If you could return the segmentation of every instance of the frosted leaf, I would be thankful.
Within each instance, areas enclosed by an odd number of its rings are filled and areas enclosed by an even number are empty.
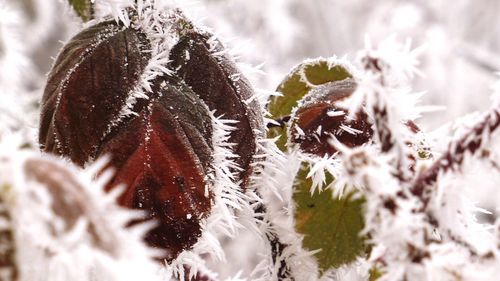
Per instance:
[[[74,37],[63,49],[59,55],[49,76],[42,102],[42,109],[39,141],[43,150],[68,156],[76,163],[83,166],[86,162],[95,158],[97,150],[102,140],[109,132],[109,128],[127,100],[127,95],[139,82],[139,75],[146,65],[149,56],[142,54],[148,44],[144,35],[133,30],[121,27],[111,22],[104,22],[86,29]],[[107,59],[106,64],[100,62]],[[127,64],[122,63],[126,60]]]
[[[137,218],[139,214],[122,209],[116,205],[114,195],[105,193],[103,187],[106,177],[101,175],[96,182],[94,172],[101,167],[91,167],[89,171],[83,172],[60,160],[46,156],[40,156],[30,152],[22,152],[15,150],[6,151],[1,149],[0,180],[2,198],[5,198],[5,206],[11,214],[11,225],[14,230],[16,257],[19,265],[18,280],[75,280],[88,281],[88,277],[94,274],[97,280],[135,280],[141,276],[153,280],[158,280],[158,266],[151,260],[155,253],[144,245],[141,237],[150,226],[142,225],[126,230],[126,225],[133,219]],[[6,172],[12,174],[8,178]]]
[[[363,218],[362,207],[364,200],[360,198],[356,198],[353,193],[346,194],[340,198],[333,196],[331,189],[311,191],[312,180],[306,177],[308,173],[308,169],[304,169],[297,174],[294,190],[293,200],[295,204],[294,212],[295,226],[296,231],[303,235],[302,246],[309,251],[317,251],[313,254],[316,259],[322,274],[332,268],[337,268],[353,261],[364,252],[364,238],[360,235],[363,228]],[[325,181],[325,185],[329,185],[333,180],[330,174]]]
[[[234,153],[238,156],[234,161],[239,167],[236,180],[242,180],[242,188],[248,184],[248,179],[252,172],[252,168],[250,165],[253,161],[253,157],[257,152],[257,140],[261,137],[263,120],[260,106],[254,98],[255,94],[248,80],[243,76],[229,56],[223,53],[225,49],[221,42],[210,33],[196,30],[186,29],[181,34],[178,44],[171,50],[171,68],[176,70],[176,74],[182,78],[207,105],[218,116],[236,121],[235,130],[231,133],[231,137],[228,141],[235,144]],[[185,57],[187,52],[189,56]]]
[[[277,90],[280,95],[271,96],[268,106],[269,113],[273,119],[279,123],[279,126],[274,126],[269,130],[268,135],[269,138],[280,137],[277,141],[278,146],[282,151],[286,151],[286,143],[288,138],[286,130],[290,116],[301,100],[305,96],[312,90],[322,85],[330,82],[339,81],[352,77],[351,67],[344,61],[334,57],[327,59],[319,58],[315,60],[307,60],[293,68],[286,78],[282,81]]]
[[[289,145],[298,145],[303,152],[313,154],[321,157],[334,154],[338,151],[327,142],[333,136],[340,142],[349,147],[359,146],[369,142],[373,133],[368,117],[365,112],[360,112],[353,118],[348,118],[350,115],[346,109],[339,105],[344,99],[348,99],[355,90],[356,84],[350,78],[342,81],[330,82],[317,87],[304,96],[297,108],[292,114],[289,131],[290,138]]]
[[[110,137],[103,139],[97,155],[111,155],[109,166],[118,170],[106,188],[109,189],[123,183],[128,187],[118,200],[121,205],[131,208],[148,211],[143,220],[157,220],[159,225],[146,235],[146,241],[155,247],[165,249],[166,253],[162,258],[172,261],[183,251],[189,249],[196,243],[202,232],[200,221],[206,218],[210,212],[213,195],[210,183],[205,177],[212,172],[211,167],[213,155],[211,118],[205,105],[182,81],[166,77],[154,83],[153,88],[154,95],[149,100],[140,102],[136,106],[138,115],[126,119],[110,132]],[[192,219],[186,218],[187,214],[192,214]],[[208,185],[208,195],[204,192]]]

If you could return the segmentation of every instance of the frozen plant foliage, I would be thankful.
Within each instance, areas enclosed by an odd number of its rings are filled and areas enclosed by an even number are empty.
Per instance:
[[[169,8],[166,1],[138,1],[133,5],[119,11],[112,11],[115,22],[107,16],[89,21],[92,25],[86,28],[69,41],[60,53],[50,74],[42,102],[42,117],[40,129],[40,142],[42,150],[67,157],[80,166],[86,166],[105,154],[111,155],[109,166],[118,169],[105,189],[109,190],[120,184],[126,184],[125,192],[117,199],[122,206],[146,210],[145,220],[158,220],[158,225],[147,234],[145,239],[151,246],[164,249],[164,254],[157,258],[165,263],[166,275],[181,279],[194,277],[203,263],[202,256],[214,256],[221,261],[225,258],[217,240],[219,234],[233,236],[239,225],[233,220],[237,212],[254,214],[250,202],[260,198],[247,188],[257,147],[257,140],[262,134],[262,115],[250,84],[240,72],[220,41],[209,32],[196,26],[178,9]],[[108,64],[96,63],[104,59],[108,60]],[[88,120],[81,124],[80,118]]]
[[[82,171],[50,156],[40,156],[34,153],[20,151],[3,141],[1,147],[0,180],[2,204],[2,210],[10,215],[9,227],[13,234],[14,264],[18,280],[88,280],[91,275],[93,280],[135,280],[146,277],[150,280],[157,278],[158,266],[153,260],[154,251],[143,244],[142,236],[151,225],[140,225],[130,229],[125,228],[129,221],[139,216],[116,205],[115,200],[118,193],[105,194],[104,183],[109,180],[109,172],[100,175],[97,180],[92,180],[99,169],[98,166],[91,167],[86,171]]]
[[[14,17],[16,4],[0,1],[0,149],[0,280],[219,280],[277,280],[493,280],[500,275],[500,221],[488,213],[490,224],[480,224],[476,214],[488,212],[477,207],[467,196],[480,190],[482,180],[499,181],[498,131],[500,116],[498,89],[490,110],[456,122],[452,129],[437,137],[439,146],[429,140],[417,121],[429,108],[417,105],[424,95],[413,92],[413,81],[429,71],[429,64],[442,55],[450,59],[452,35],[433,29],[440,18],[432,16],[441,6],[413,2],[397,5],[393,16],[389,11],[396,2],[389,0],[375,6],[359,0],[333,8],[321,0],[314,3],[295,1],[203,1],[196,5],[183,1],[139,0],[88,0],[62,1],[82,30],[64,46],[49,76],[41,107],[30,99],[40,85],[42,69],[22,76],[39,52],[58,28],[51,26],[55,6],[32,0],[22,7],[41,8],[35,21],[27,21],[30,8]],[[376,39],[364,48],[353,63],[348,57],[307,59],[290,70],[290,75],[275,74],[302,59],[302,48],[334,50],[329,44],[342,45],[357,41],[359,26],[344,17],[358,12],[364,11]],[[239,50],[243,60],[255,62],[270,56],[259,86],[267,86],[256,94],[232,51],[214,33],[255,37],[254,47]],[[386,25],[421,34],[431,30],[430,56],[424,48],[411,49],[410,40],[401,45],[394,37],[380,41],[384,34],[375,30]],[[466,62],[493,70],[496,60],[488,62],[471,48],[462,49]],[[39,110],[43,110],[39,136],[44,154],[33,152],[37,144],[28,132]],[[303,41],[296,23],[302,21],[309,23],[303,32],[316,35]],[[81,167],[77,168],[47,153],[63,154]],[[23,40],[32,25],[41,27],[31,39]],[[201,11],[207,18],[194,21],[190,16]],[[435,91],[436,77],[432,71],[429,86]],[[116,202],[145,212],[117,207]],[[275,82],[284,77],[283,81],[274,93]],[[205,28],[200,22],[209,23],[215,31]],[[443,42],[443,49],[436,50],[436,42]],[[493,209],[499,201],[490,197]],[[473,171],[481,180],[471,180]],[[390,23],[381,23],[378,14]],[[461,2],[457,10],[468,6]],[[422,24],[430,17],[434,22]]]

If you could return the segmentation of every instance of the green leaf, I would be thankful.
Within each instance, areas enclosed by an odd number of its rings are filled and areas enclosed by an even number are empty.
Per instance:
[[[68,0],[69,3],[73,8],[77,14],[83,21],[87,21],[92,19],[94,13],[94,9],[93,4],[90,0]]]
[[[293,199],[296,205],[294,216],[295,220],[295,227],[298,232],[304,235],[303,243],[303,247],[310,251],[322,249],[314,255],[317,260],[321,272],[347,264],[356,260],[356,257],[366,252],[366,248],[364,242],[364,238],[359,235],[364,226],[362,207],[364,203],[364,199],[360,198],[355,199],[355,193],[350,193],[345,195],[341,198],[334,198],[330,189],[325,190],[321,192],[315,192],[311,197],[310,188],[312,184],[311,179],[306,179],[309,169],[302,169],[298,174],[296,178],[295,189]],[[329,176],[327,179],[327,185],[333,181],[333,177]]]
[[[277,120],[281,118],[289,116],[302,98],[311,90],[320,85],[330,82],[343,80],[348,78],[352,78],[351,74],[344,65],[321,58],[320,59],[305,62],[295,67],[289,75],[282,81],[277,90],[282,96],[273,97],[270,102],[268,109],[273,119]],[[280,136],[277,142],[277,145],[282,151],[286,151],[287,134],[285,126],[271,128],[268,133],[268,138],[274,138]]]
[[[369,272],[369,281],[375,281],[382,277],[383,273],[380,269],[376,267],[372,267]]]

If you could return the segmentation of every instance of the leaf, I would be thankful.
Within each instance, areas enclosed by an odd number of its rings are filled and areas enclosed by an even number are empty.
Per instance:
[[[51,210],[58,218],[64,222],[64,227],[62,230],[60,226],[48,225],[54,237],[67,235],[67,232],[71,232],[82,217],[84,217],[88,220],[87,231],[89,235],[91,243],[97,248],[108,253],[113,256],[117,256],[121,246],[117,243],[118,239],[112,235],[116,233],[110,229],[111,226],[96,212],[95,203],[89,194],[69,169],[48,160],[33,158],[25,161],[23,171],[29,181],[37,183],[40,188],[45,188],[50,195],[51,201]]]
[[[88,21],[92,19],[94,15],[94,10],[93,3],[89,0],[68,0],[69,3],[73,8],[79,17],[84,21]]]
[[[368,142],[372,138],[373,132],[367,114],[363,111],[357,112],[354,118],[350,118],[348,109],[341,106],[340,102],[351,96],[356,88],[355,82],[351,79],[326,83],[312,90],[301,100],[300,105],[296,111],[292,114],[290,128],[290,141],[300,146],[301,151],[322,157],[326,155],[333,155],[337,149],[329,144],[329,139],[333,136],[341,143],[349,147],[356,147]]]
[[[289,117],[295,107],[297,107],[300,100],[311,90],[320,85],[330,82],[343,80],[352,77],[347,68],[339,63],[331,62],[326,59],[319,59],[309,62],[305,62],[295,67],[287,77],[282,81],[277,90],[282,96],[273,97],[270,101],[268,108],[272,118],[277,120]],[[274,138],[280,136],[277,142],[278,147],[285,152],[287,139],[286,126],[271,128],[268,133],[268,138]]]
[[[254,97],[254,92],[249,82],[237,68],[235,64],[225,53],[224,47],[213,35],[206,33],[201,34],[192,30],[185,30],[171,52],[171,69],[176,69],[177,75],[185,81],[192,89],[207,105],[211,111],[215,111],[215,116],[223,116],[223,118],[237,121],[236,128],[231,134],[229,142],[235,144],[234,151],[239,157],[234,160],[242,170],[237,173],[237,178],[242,180],[242,186],[245,186],[252,171],[251,163],[257,150],[257,141],[263,128],[262,114],[259,105]]]
[[[12,220],[10,212],[7,205],[5,204],[4,199],[5,194],[4,190],[11,188],[10,186],[1,186],[0,203],[0,219],[1,223],[0,232],[0,269],[2,273],[0,280],[5,281],[11,281],[18,280],[19,271],[16,257],[16,253],[15,236],[13,232]]]
[[[50,73],[41,103],[41,118],[39,140],[42,150],[69,157],[74,162],[81,166],[95,158],[98,147],[122,109],[126,104],[128,94],[138,84],[140,76],[149,59],[149,55],[143,53],[148,45],[147,40],[144,35],[132,29],[124,28],[112,22],[104,22],[88,28],[79,33],[66,44],[58,56]]]
[[[369,281],[374,281],[378,280],[383,276],[383,272],[379,268],[375,267],[372,267],[369,271]]]
[[[147,215],[143,220],[156,219],[159,225],[147,234],[146,241],[151,245],[167,250],[164,258],[170,261],[176,258],[179,253],[192,247],[201,235],[200,221],[207,217],[211,209],[212,192],[208,185],[207,178],[212,160],[212,120],[205,104],[182,82],[173,78],[164,77],[155,83],[153,90],[156,95],[148,101],[142,100],[136,107],[135,111],[138,115],[127,118],[106,137],[98,155],[112,155],[111,166],[116,169],[116,174],[108,186],[109,189],[120,184],[125,184],[129,187],[119,199],[121,205],[131,208],[147,210]]]
[[[364,226],[362,207],[365,199],[355,199],[355,193],[346,194],[341,198],[333,198],[331,190],[327,189],[319,193],[317,192],[311,195],[310,190],[312,183],[311,179],[306,179],[309,169],[303,169],[297,174],[293,199],[296,205],[294,212],[295,223],[295,227],[298,232],[304,235],[303,243],[303,247],[310,251],[322,250],[314,254],[318,262],[320,270],[324,272],[332,268],[336,268],[354,261],[360,255],[365,252],[364,238],[359,235]],[[327,184],[332,183],[333,179],[330,175],[327,179]]]

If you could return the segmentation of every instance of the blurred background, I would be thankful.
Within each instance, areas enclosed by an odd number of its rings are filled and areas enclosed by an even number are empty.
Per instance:
[[[359,0],[344,1],[332,0],[251,0],[213,0],[177,1],[190,16],[213,29],[239,56],[239,61],[261,67],[265,74],[252,77],[257,88],[273,90],[292,67],[306,58],[344,56],[353,60],[358,50],[363,49],[365,36],[375,43],[390,36],[394,36],[402,41],[411,39],[414,47],[425,46],[424,51],[420,57],[423,77],[417,77],[413,82],[414,90],[428,92],[423,103],[446,106],[446,111],[430,114],[420,122],[426,129],[434,129],[442,124],[466,113],[485,108],[489,101],[490,87],[497,78],[495,73],[500,69],[500,2],[495,0],[456,1],[434,0],[385,0],[381,1]],[[22,75],[3,70],[0,79],[9,81],[11,85],[19,79],[13,77],[23,77],[22,84],[32,90],[43,87],[44,75],[50,68],[53,60],[62,44],[82,26],[68,8],[58,0],[0,0],[5,10],[0,18],[0,35],[6,39],[13,36],[16,42],[15,49],[0,41],[0,52],[2,65],[13,64],[18,70],[24,66]],[[14,57],[19,54],[28,56],[28,61],[22,62]]]
[[[307,58],[338,56],[354,60],[358,51],[364,47],[365,36],[375,43],[392,35],[402,41],[411,39],[413,47],[426,46],[420,57],[420,69],[423,74],[412,81],[414,92],[427,92],[421,104],[445,106],[444,110],[427,114],[417,122],[429,133],[430,140],[439,151],[446,142],[444,136],[452,134],[456,120],[467,114],[487,109],[491,102],[490,97],[492,84],[500,78],[496,72],[500,71],[500,0],[409,0],[405,1],[389,0],[352,0],[348,1],[332,0],[202,0],[198,1],[177,1],[192,18],[209,27],[228,45],[237,56],[239,62],[258,66],[263,72],[249,73],[256,88],[272,92],[292,67]],[[67,6],[56,0],[0,0],[0,112],[0,133],[12,130],[22,131],[28,142],[36,139],[36,129],[38,125],[37,103],[43,92],[46,74],[63,43],[81,29],[81,24]],[[481,192],[473,191],[466,195],[475,199],[481,206],[495,213],[495,203],[500,201],[498,187],[492,179],[481,179]],[[234,273],[240,269],[247,273],[244,265],[248,259],[240,253],[242,240],[227,244],[230,262],[218,270],[223,277]],[[260,245],[259,241],[248,237],[251,244]],[[480,219],[489,220],[493,215],[486,215]]]

